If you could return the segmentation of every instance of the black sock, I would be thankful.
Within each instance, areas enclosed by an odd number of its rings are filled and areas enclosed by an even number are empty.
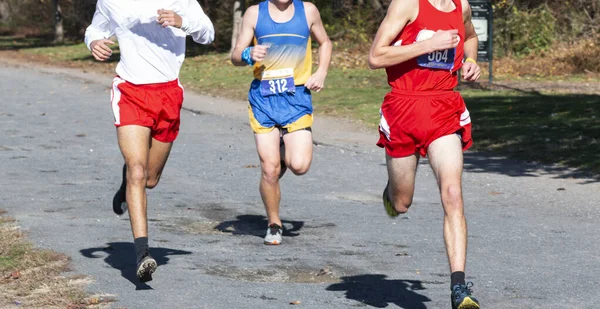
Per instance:
[[[458,284],[463,285],[467,284],[465,282],[465,274],[466,273],[458,271],[460,272],[453,272],[451,275],[451,289],[454,285]]]
[[[134,243],[137,260],[135,261],[139,262],[143,256],[149,249],[148,242],[148,238],[146,237],[141,237],[134,239]]]

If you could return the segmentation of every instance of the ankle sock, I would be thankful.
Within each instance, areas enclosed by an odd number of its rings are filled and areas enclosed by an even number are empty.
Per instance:
[[[466,284],[465,279],[465,274],[466,273],[458,271],[460,272],[453,272],[451,275],[451,288],[457,284],[464,285]]]
[[[149,249],[148,242],[148,238],[146,237],[140,237],[135,239],[134,238],[134,243],[137,261],[138,262],[140,261],[143,256]]]

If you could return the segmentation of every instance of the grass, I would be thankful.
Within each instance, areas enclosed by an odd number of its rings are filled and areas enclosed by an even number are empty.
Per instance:
[[[544,93],[528,92],[509,90],[479,90],[467,89],[462,92],[474,122],[473,132],[474,142],[473,150],[495,152],[519,159],[549,164],[560,164],[596,174],[600,174],[600,157],[598,153],[600,138],[600,95],[554,94],[554,88]],[[374,71],[335,64],[330,70],[324,91],[312,94],[316,113],[352,119],[375,130],[379,119],[378,111],[385,93],[389,91],[384,70]],[[246,101],[248,87],[252,77],[251,67],[233,67],[225,54],[188,55],[181,72],[181,79],[186,88],[207,94]],[[9,49],[7,45],[20,47],[23,54],[36,56],[58,65],[77,66],[112,71],[118,58],[118,49],[114,54],[111,64],[95,63],[83,44],[69,44],[61,46],[40,47],[40,42],[25,42],[8,39],[0,39],[0,49]],[[579,76],[571,76],[573,81],[586,80],[600,87],[598,81]],[[344,63],[343,59],[334,59],[334,63]],[[531,87],[531,79],[527,79],[526,87]]]
[[[48,250],[37,249],[27,240],[17,226],[12,218],[5,216],[5,212],[0,210],[0,308],[11,308],[17,306],[21,308],[64,308],[73,309],[96,308],[104,308],[104,302],[111,301],[111,297],[90,296],[83,290],[90,280],[85,277],[79,276],[63,277],[62,273],[70,270],[70,260],[67,256]]]

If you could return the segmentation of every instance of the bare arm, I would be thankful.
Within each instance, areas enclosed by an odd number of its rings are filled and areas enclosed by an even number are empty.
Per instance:
[[[244,66],[248,64],[242,60],[242,53],[245,49],[251,45],[254,35],[255,26],[257,22],[258,18],[258,5],[253,5],[246,10],[243,17],[240,31],[234,48],[231,55],[231,61],[234,65],[239,66]],[[267,53],[265,48],[265,53],[262,57],[261,61]]]
[[[477,60],[478,38],[473,25],[471,17],[472,14],[470,6],[467,0],[462,0],[463,12],[463,17],[465,29],[465,41],[464,46],[465,56],[472,59]]]
[[[304,86],[310,89],[319,92],[324,86],[324,81],[327,75],[329,66],[331,61],[332,48],[332,44],[326,32],[319,12],[315,5],[309,2],[304,2],[305,10],[311,31],[312,35],[319,45],[318,53],[319,61],[319,65],[317,70],[307,81]]]
[[[472,23],[472,14],[470,6],[467,0],[461,0],[463,9],[463,18],[465,29],[465,33],[464,52],[467,59],[463,65],[462,70],[462,75],[465,80],[470,81],[475,81],[480,78],[481,72],[481,68],[476,64],[477,59],[478,47],[478,38],[476,32]]]
[[[370,51],[369,58],[369,67],[372,69],[384,68],[405,62],[421,55],[430,53],[436,51],[449,49],[457,46],[459,41],[457,30],[438,31],[429,39],[412,44],[397,46],[391,46],[394,40],[407,24],[416,18],[418,13],[418,0],[393,0],[390,5],[386,15],[379,28]]]

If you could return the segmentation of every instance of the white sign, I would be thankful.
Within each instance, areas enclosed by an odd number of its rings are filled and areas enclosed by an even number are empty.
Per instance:
[[[488,40],[488,21],[485,19],[472,19],[472,24],[474,25],[475,31],[477,35],[480,42],[484,42]]]

